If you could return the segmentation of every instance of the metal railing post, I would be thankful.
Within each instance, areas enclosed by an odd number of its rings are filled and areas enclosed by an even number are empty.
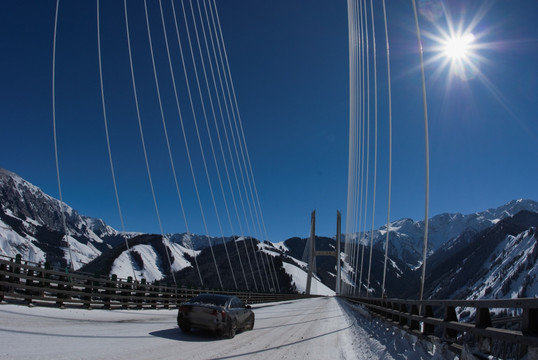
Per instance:
[[[423,334],[427,336],[435,334],[434,333],[434,325],[424,321],[423,326]],[[426,318],[430,318],[434,317],[433,307],[430,305],[423,305],[424,309],[424,313],[423,317]]]
[[[410,323],[410,330],[412,331],[414,330],[419,331],[420,329],[420,322],[417,320],[412,319]],[[412,304],[411,309],[411,315],[418,316],[419,316],[418,304]]]
[[[400,304],[400,312],[402,313],[400,317],[399,324],[401,326],[402,326],[406,327],[408,324],[408,320],[407,316],[408,312],[407,307],[405,303],[401,303],[403,304]]]
[[[308,271],[306,289],[306,294],[310,296],[313,269],[315,262],[315,209],[311,215],[311,225],[309,243],[310,241],[310,250],[308,267]]]
[[[476,309],[476,313],[475,326],[478,328],[484,329],[492,326],[492,323],[489,308],[480,307]],[[480,336],[476,336],[476,341],[478,345],[479,350],[486,354],[490,354],[491,350],[491,338],[487,337]]]
[[[523,309],[521,330],[524,335],[538,336],[538,308],[525,308]],[[538,356],[538,346],[530,346],[520,345],[520,355],[531,353],[536,356]],[[531,357],[528,358],[531,359]]]
[[[450,322],[454,321],[457,322],[458,320],[456,312],[454,306],[445,306],[445,311],[444,322]],[[457,337],[457,330],[445,327],[443,334],[445,340],[454,341]]]

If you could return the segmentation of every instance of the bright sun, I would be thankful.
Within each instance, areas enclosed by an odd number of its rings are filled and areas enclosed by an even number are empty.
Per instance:
[[[469,19],[467,26],[462,19],[454,21],[448,13],[445,14],[446,20],[446,27],[444,22],[440,22],[434,23],[435,32],[425,32],[425,37],[432,41],[431,46],[428,50],[434,54],[428,59],[428,64],[435,64],[435,69],[433,76],[438,78],[442,74],[447,75],[449,85],[455,77],[465,81],[480,77],[486,81],[480,69],[482,64],[488,61],[481,52],[486,49],[493,49],[492,44],[483,43],[485,32],[477,32],[477,26],[488,11],[482,11]]]
[[[443,47],[443,51],[444,55],[453,60],[463,60],[468,58],[471,46],[475,38],[472,33],[470,33],[460,36],[455,36],[448,39],[444,42]]]

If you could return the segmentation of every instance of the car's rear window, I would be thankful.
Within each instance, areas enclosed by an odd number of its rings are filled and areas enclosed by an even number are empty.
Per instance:
[[[228,298],[223,296],[215,295],[198,295],[189,301],[190,303],[209,304],[219,306],[223,306],[225,305]]]

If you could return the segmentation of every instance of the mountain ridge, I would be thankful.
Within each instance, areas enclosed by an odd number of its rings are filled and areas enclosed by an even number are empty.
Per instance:
[[[436,215],[429,219],[428,244],[428,256],[430,256],[444,244],[454,239],[462,233],[467,231],[474,232],[479,232],[493,225],[502,219],[514,215],[523,210],[538,212],[538,201],[519,199],[511,201],[496,208],[491,208],[483,211],[464,215],[460,213],[444,213]],[[424,220],[415,221],[409,218],[404,218],[390,222],[389,231],[389,256],[398,258],[407,263],[410,268],[415,268],[421,265],[424,234]],[[387,226],[385,225],[374,231],[374,247],[384,250]],[[371,233],[367,232],[348,235],[353,239],[368,239],[368,244]]]
[[[193,271],[197,257],[224,260],[224,243],[228,244],[232,257],[249,240],[249,247],[245,250],[256,259],[260,259],[262,265],[271,265],[284,283],[288,281],[281,270],[293,268],[294,275],[306,273],[306,264],[300,259],[307,239],[291,238],[278,243],[262,242],[255,239],[232,236],[224,238],[182,233],[159,235],[120,232],[107,225],[102,219],[87,217],[50,196],[12,172],[0,168],[0,254],[9,257],[21,254],[26,261],[47,262],[58,268],[66,267],[72,258],[75,269],[85,268],[91,271],[127,277],[134,272],[136,276],[151,281],[166,279],[172,273],[189,278],[190,285],[196,283],[196,275]],[[525,223],[525,216],[532,220],[538,211],[538,201],[520,199],[511,201],[501,206],[470,214],[444,213],[430,218],[430,242],[427,272],[428,296],[463,296],[472,298],[477,296],[517,294],[538,294],[536,260],[538,251],[535,222]],[[412,284],[418,283],[419,275],[417,269],[421,259],[424,222],[405,218],[391,222],[389,229],[389,263],[387,277],[387,296],[415,296]],[[370,288],[366,289],[366,274],[360,274],[361,268],[355,274],[341,253],[344,272],[343,279],[352,286],[362,278],[361,290],[370,291],[373,296],[379,296],[384,248],[387,230],[386,225],[374,231],[372,274]],[[479,240],[485,234],[493,239],[498,248],[484,250],[483,258],[493,259],[464,281],[450,275],[457,272],[462,261],[481,262],[471,256],[485,240]],[[319,258],[317,269],[317,281],[334,289],[336,261],[332,258]],[[525,253],[525,264],[521,266],[521,259],[508,248],[500,248],[503,244],[517,246]],[[293,279],[283,285],[289,291],[303,289],[303,285]],[[327,244],[316,247],[331,250],[335,247],[334,239],[317,237]],[[500,229],[516,222],[519,233],[503,233]],[[510,272],[506,282],[498,276],[495,280],[487,275],[496,272]],[[498,269],[498,264],[504,261],[513,262],[517,268]],[[352,234],[352,240],[371,236],[369,232]],[[65,215],[68,237],[64,236],[61,210]],[[220,253],[211,254],[210,241]],[[479,282],[490,284],[488,291]],[[447,266],[441,266],[443,259],[448,262]],[[214,285],[210,275],[206,280]],[[474,291],[464,291],[467,286]],[[259,276],[258,269],[252,275]],[[266,286],[274,287],[274,281]],[[239,264],[234,260],[233,268]]]

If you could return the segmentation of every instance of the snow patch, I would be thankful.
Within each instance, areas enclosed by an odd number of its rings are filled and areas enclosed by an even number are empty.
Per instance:
[[[129,253],[125,251],[115,260],[111,268],[111,274],[115,274],[119,278],[124,278],[133,277],[133,267],[134,269],[136,279],[141,279],[143,278],[150,282],[161,279],[164,275],[161,271],[161,260],[151,245],[141,244],[143,245],[137,245],[131,248],[131,251],[135,251],[141,256],[143,263],[143,268],[138,267],[134,261],[131,261]]]
[[[24,260],[36,263],[43,262],[45,261],[45,253],[31,242],[36,240],[33,238],[26,238],[21,236],[10,227],[0,220],[0,254],[9,257],[14,258],[17,254],[21,254]]]
[[[72,266],[76,270],[80,269],[81,267],[90,262],[102,253],[89,243],[87,244],[83,244],[74,238],[68,235],[69,243],[69,249],[64,247],[64,258],[68,263],[73,262]]]
[[[285,272],[292,277],[292,281],[295,285],[298,292],[301,293],[306,292],[306,288],[307,278],[308,274],[302,269],[292,264],[287,263],[283,261],[283,265]],[[311,285],[311,294],[330,296],[335,296],[335,292],[322,283],[317,279],[313,277]]]
[[[193,265],[185,259],[184,255],[186,253],[194,257],[198,256],[201,251],[191,250],[179,244],[175,243],[165,240],[165,245],[170,249],[170,255],[174,260],[172,264],[172,271],[176,272],[181,270],[187,267],[191,267]]]

